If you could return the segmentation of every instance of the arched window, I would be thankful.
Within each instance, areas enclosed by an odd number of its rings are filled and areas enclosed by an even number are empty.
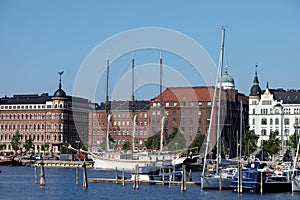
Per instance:
[[[279,125],[279,118],[275,118],[275,125]]]
[[[262,129],[261,131],[261,135],[265,136],[267,131],[265,130],[267,129]]]
[[[274,119],[270,118],[270,125],[273,125],[273,120]]]
[[[267,119],[266,118],[262,118],[261,121],[262,126],[263,125],[267,125]]]

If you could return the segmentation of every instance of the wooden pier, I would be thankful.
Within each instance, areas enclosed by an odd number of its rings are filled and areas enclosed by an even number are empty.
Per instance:
[[[168,185],[170,184],[172,186],[181,186],[181,181],[160,181],[155,180],[151,181],[139,181],[139,184],[148,185]],[[118,179],[100,178],[89,178],[88,181],[94,183],[99,183],[116,184],[122,184],[123,179]],[[200,182],[186,182],[186,186],[200,186]],[[125,180],[124,183],[127,184],[134,184],[134,180]]]

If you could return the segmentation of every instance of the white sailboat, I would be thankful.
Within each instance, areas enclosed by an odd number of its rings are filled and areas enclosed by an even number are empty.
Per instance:
[[[154,165],[160,165],[164,162],[171,162],[177,158],[178,153],[170,152],[162,152],[163,146],[162,148],[163,140],[163,135],[164,117],[162,117],[161,123],[162,125],[160,145],[160,150],[158,154],[150,153],[152,154],[146,153],[148,152],[138,154],[133,152],[135,147],[134,144],[135,123],[136,116],[134,112],[134,101],[135,103],[134,96],[134,58],[132,58],[132,112],[133,120],[132,143],[132,152],[129,156],[125,156],[119,152],[115,152],[109,151],[109,132],[110,116],[108,106],[108,95],[106,95],[106,111],[108,115],[108,121],[106,137],[106,152],[96,153],[91,154],[94,161],[94,168],[99,169],[106,169],[115,170],[116,168],[120,169],[124,169],[126,171],[133,171],[136,167],[136,166],[140,167]],[[162,58],[160,54],[160,84],[162,86]],[[108,72],[107,75],[107,84],[108,86]],[[109,67],[109,61],[107,67],[107,72]],[[160,92],[162,87],[160,86]]]
[[[219,170],[219,164],[221,160],[220,155],[220,150],[221,128],[221,117],[220,119],[221,111],[221,106],[222,78],[223,62],[224,52],[224,48],[225,30],[222,26],[222,41],[219,64],[218,71],[216,80],[216,84],[214,92],[211,116],[209,131],[207,138],[207,142],[204,161],[203,170],[201,178],[201,189],[220,189],[218,188],[226,189],[230,189],[230,186],[233,180],[233,177],[236,171],[235,168]],[[216,122],[217,128],[216,127],[217,139],[216,137],[217,142],[216,146],[217,148],[216,165],[215,174],[206,174],[207,161],[206,157],[209,151],[209,149],[211,133],[214,132],[213,127],[215,110],[217,95],[218,90],[218,97],[217,108],[218,106],[217,114],[217,118]]]
[[[300,173],[299,169],[296,168],[297,163],[298,159],[299,150],[300,140],[300,136],[298,140],[298,141],[296,154],[293,165],[292,180],[292,192],[300,192]]]

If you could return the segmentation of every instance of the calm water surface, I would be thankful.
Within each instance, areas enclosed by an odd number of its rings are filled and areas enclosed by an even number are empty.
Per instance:
[[[80,180],[79,185],[76,185],[75,178],[76,170],[71,168],[45,168],[46,186],[42,188],[37,184],[35,182],[35,173],[33,167],[2,167],[1,165],[0,169],[2,172],[0,175],[0,199],[6,200],[23,199],[21,200],[31,199],[29,200],[42,199],[99,199],[143,199],[147,200],[162,199],[167,199],[171,200],[176,199],[226,199],[260,199],[273,200],[300,199],[300,194],[293,194],[289,193],[279,194],[267,194],[261,195],[253,193],[246,193],[239,195],[230,191],[202,191],[200,187],[188,187],[185,193],[181,192],[180,187],[175,187],[148,185],[140,185],[140,189],[138,191],[134,191],[132,185],[127,185],[122,189],[122,185],[97,183],[89,183],[87,190],[82,188],[82,170],[79,168]],[[105,171],[88,169],[87,173],[89,178],[114,178],[116,172],[112,171]],[[130,178],[130,173],[125,175]],[[39,167],[37,172],[40,173]]]

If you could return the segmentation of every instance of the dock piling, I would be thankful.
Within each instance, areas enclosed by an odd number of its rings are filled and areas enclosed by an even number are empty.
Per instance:
[[[86,188],[88,187],[87,174],[86,166],[85,161],[82,166],[83,168],[83,188],[87,189]]]
[[[41,165],[40,172],[40,186],[43,187],[45,186],[45,179],[44,166],[43,159],[42,162],[39,164]]]
[[[242,193],[242,167],[241,162],[238,167],[238,183],[237,192],[238,194]]]
[[[186,166],[184,165],[182,165],[182,178],[181,187],[181,191],[184,191],[185,193],[186,189]]]
[[[169,188],[171,188],[171,182],[172,178],[171,171],[170,168],[168,172],[169,172]]]
[[[34,168],[35,172],[35,183],[38,184],[37,170],[37,166],[36,164]]]
[[[115,170],[116,184],[118,184],[118,171],[116,166]]]
[[[79,183],[79,169],[77,165],[76,170],[76,185],[80,184]]]
[[[125,176],[124,169],[123,167],[122,174],[122,186],[124,189],[125,185]]]

